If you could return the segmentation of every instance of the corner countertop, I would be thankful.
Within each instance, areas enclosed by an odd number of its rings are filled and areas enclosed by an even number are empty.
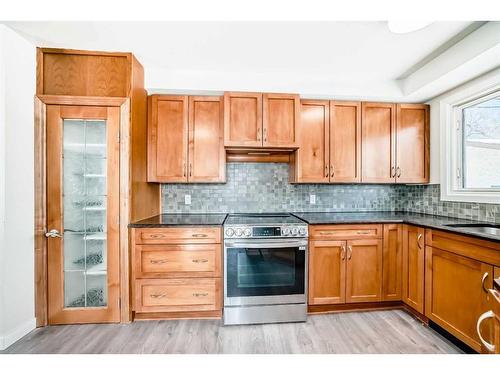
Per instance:
[[[158,215],[129,224],[129,228],[153,228],[164,227],[187,226],[222,226],[227,215],[228,214],[164,214]]]
[[[482,224],[491,225],[492,223],[441,216],[404,212],[379,211],[377,212],[320,212],[296,213],[292,214],[311,225],[332,224],[355,224],[388,223],[404,223],[466,235],[472,236],[483,239],[492,240],[500,242],[500,236],[492,234],[477,232],[470,228],[458,227],[450,227],[446,224]]]

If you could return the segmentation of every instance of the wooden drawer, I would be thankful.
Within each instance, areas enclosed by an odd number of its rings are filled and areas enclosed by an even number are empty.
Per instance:
[[[190,277],[220,277],[221,263],[221,244],[189,244],[187,245],[139,245],[135,246],[135,262],[136,278],[167,278]]]
[[[136,229],[135,233],[135,244],[168,244],[191,243],[221,243],[221,228],[217,227],[183,227],[181,228],[158,228]]]
[[[136,289],[135,312],[176,312],[199,311],[213,311],[221,308],[221,295],[220,278],[205,278],[201,279],[138,279],[135,284]]]
[[[337,240],[335,239],[344,240],[354,239],[373,238],[382,238],[382,225],[374,225],[370,224],[368,225],[362,224],[360,225],[320,225],[310,226],[310,239],[319,240]]]

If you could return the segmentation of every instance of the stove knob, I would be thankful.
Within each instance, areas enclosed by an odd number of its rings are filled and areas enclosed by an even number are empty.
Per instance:
[[[307,233],[307,231],[305,227],[301,227],[299,230],[299,234],[302,236],[305,236]]]
[[[248,237],[251,235],[251,232],[250,228],[246,228],[245,230],[244,228],[244,235]]]
[[[282,230],[282,234],[286,236],[290,234],[290,228],[286,227],[285,226]]]
[[[298,234],[298,229],[295,227],[293,227],[291,231],[292,235],[295,236]]]
[[[241,228],[237,228],[235,232],[236,234],[236,236],[241,237],[243,232]]]
[[[234,230],[231,228],[227,228],[225,232],[225,233],[228,237],[232,237],[234,234]]]

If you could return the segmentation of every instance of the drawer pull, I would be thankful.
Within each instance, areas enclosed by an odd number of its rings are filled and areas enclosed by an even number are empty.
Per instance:
[[[192,295],[195,297],[201,297],[208,296],[208,293],[206,292],[202,293],[193,293]]]
[[[360,235],[368,235],[372,232],[368,231],[357,231],[357,234]]]
[[[207,263],[208,261],[208,259],[193,259],[192,262],[195,263]]]
[[[168,296],[165,294],[150,294],[150,297],[154,299],[158,299],[165,298]]]
[[[332,232],[326,231],[326,232],[324,231],[319,232],[320,235],[331,235],[334,233]]]
[[[349,244],[348,249],[348,258],[346,259],[351,260],[352,256],[352,248]]]
[[[483,345],[489,352],[494,353],[495,349],[495,345],[488,342],[481,336],[481,323],[485,320],[495,318],[495,313],[494,315],[493,311],[489,310],[481,315],[477,321],[476,330],[480,339],[480,340]]]
[[[147,234],[142,236],[144,237],[142,238],[151,239],[164,238],[164,235],[160,234]]]
[[[206,234],[192,234],[192,237],[198,238],[202,238],[207,237],[209,236]]]
[[[152,264],[164,264],[168,262],[168,260],[166,259],[151,259],[150,262]]]
[[[485,272],[482,277],[481,285],[483,290],[488,294],[489,293],[487,288],[485,286],[485,282],[489,275],[488,272]]]

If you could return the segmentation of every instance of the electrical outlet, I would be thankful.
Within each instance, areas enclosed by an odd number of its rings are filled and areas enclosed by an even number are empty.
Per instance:
[[[316,204],[316,195],[314,194],[310,194],[310,204],[314,204],[312,205]]]
[[[190,194],[186,194],[185,197],[185,205],[191,205],[191,196]]]

